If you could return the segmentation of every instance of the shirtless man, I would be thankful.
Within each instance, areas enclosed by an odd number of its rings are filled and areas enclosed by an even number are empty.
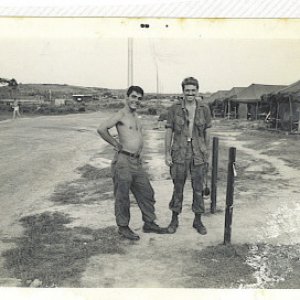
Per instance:
[[[21,117],[20,112],[20,107],[19,102],[16,98],[13,103],[13,119],[17,118],[16,117],[16,116],[20,118]]]
[[[115,204],[115,210],[116,222],[118,226],[118,233],[124,237],[131,240],[139,240],[139,236],[129,228],[130,214],[130,206],[129,191],[131,191],[135,197],[142,214],[142,218],[144,222],[143,232],[167,233],[167,230],[158,226],[154,221],[156,218],[154,204],[155,204],[154,193],[146,172],[143,170],[140,156],[143,146],[142,128],[136,112],[138,102],[142,99],[144,92],[142,88],[138,86],[131,86],[127,91],[127,96],[125,102],[125,107],[119,111],[116,115],[110,118],[100,125],[97,131],[101,137],[115,148],[116,153],[112,162],[112,173],[114,186]],[[118,134],[119,142],[109,134],[109,128],[116,127]]]

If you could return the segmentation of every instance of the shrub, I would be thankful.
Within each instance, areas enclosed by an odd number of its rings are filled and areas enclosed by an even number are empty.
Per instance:
[[[149,115],[157,115],[157,109],[152,107],[151,107],[147,109],[149,110],[148,111]]]
[[[118,108],[123,108],[124,106],[125,105],[121,102],[111,102],[113,103],[108,103],[104,106],[107,108],[111,108],[109,109],[113,108],[111,109]]]

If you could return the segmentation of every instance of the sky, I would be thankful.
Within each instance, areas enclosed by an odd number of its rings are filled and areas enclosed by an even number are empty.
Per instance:
[[[184,30],[177,35],[169,36],[146,35],[133,37],[133,84],[142,86],[146,92],[173,93],[181,93],[181,82],[185,77],[192,76],[199,80],[201,92],[214,92],[218,90],[228,90],[234,87],[246,87],[253,83],[288,85],[300,79],[300,37],[285,38],[281,36],[274,38],[262,38],[262,36],[250,35],[217,38],[213,35],[202,36],[185,34]],[[53,31],[60,30],[60,34],[51,34],[51,27],[45,30],[35,22],[34,31],[30,31],[32,26],[24,33],[23,25],[16,27],[15,32],[0,35],[0,77],[13,78],[22,83],[51,83],[126,89],[128,84],[127,74],[128,44],[128,37],[124,34],[103,34],[104,28],[95,30],[99,34],[88,34],[82,29],[58,29],[53,26]],[[105,26],[105,32],[110,30]]]

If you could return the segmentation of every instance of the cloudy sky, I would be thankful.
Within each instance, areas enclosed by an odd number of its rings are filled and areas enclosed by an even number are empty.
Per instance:
[[[208,34],[204,31],[199,34],[190,34],[192,28],[195,24],[189,25],[179,24],[180,31],[168,35],[150,34],[142,35],[133,33],[130,26],[125,29],[120,27],[121,21],[114,27],[114,23],[98,23],[94,21],[84,20],[84,24],[75,19],[60,21],[35,19],[30,22],[22,20],[0,20],[0,77],[14,78],[23,83],[53,83],[112,88],[127,88],[127,80],[128,36],[133,36],[133,70],[134,84],[140,85],[148,92],[155,92],[157,88],[157,70],[159,81],[159,91],[167,93],[180,93],[180,83],[185,76],[193,76],[199,79],[201,92],[212,92],[222,89],[230,89],[234,86],[247,86],[252,83],[273,84],[289,84],[300,79],[300,37],[296,34],[285,34],[291,32],[291,27],[286,31],[271,38],[275,31],[273,26],[271,32],[262,33],[266,26],[255,27],[248,35],[242,25],[238,35],[237,27],[244,24],[235,23],[222,35],[223,23],[211,25],[214,29]],[[169,19],[157,24],[152,20],[150,26],[161,26],[161,30],[167,30],[169,23],[172,28],[176,27]],[[148,21],[138,20],[136,25]]]

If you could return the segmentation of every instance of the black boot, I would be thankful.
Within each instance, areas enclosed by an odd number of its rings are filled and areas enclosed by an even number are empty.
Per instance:
[[[167,228],[163,228],[158,225],[154,222],[145,222],[143,227],[143,231],[146,233],[152,233],[163,234],[168,233],[168,232]]]
[[[132,231],[128,226],[119,226],[118,233],[125,238],[131,240],[139,240],[140,238],[137,234]]]
[[[178,217],[178,213],[173,211],[172,214],[172,218],[171,222],[168,227],[168,233],[173,234],[175,233],[179,224]]]
[[[193,226],[197,231],[199,233],[202,235],[206,235],[207,233],[206,227],[203,224],[201,220],[201,214],[195,214],[195,218],[193,224]]]

